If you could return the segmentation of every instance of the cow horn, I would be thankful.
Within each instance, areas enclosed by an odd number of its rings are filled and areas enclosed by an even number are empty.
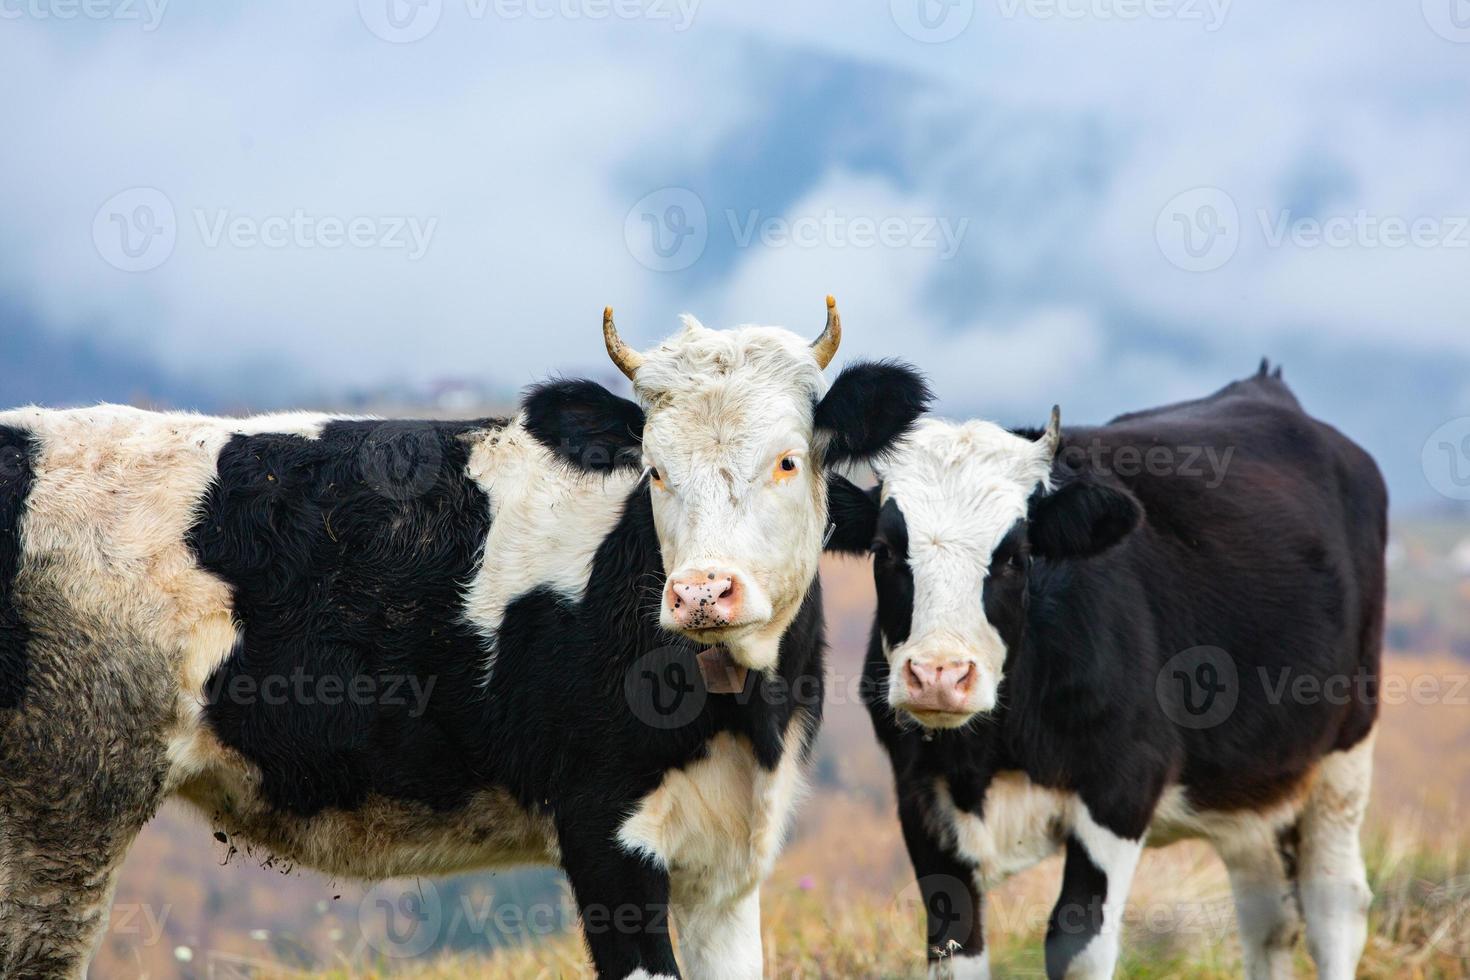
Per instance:
[[[1038,441],[1044,444],[1047,448],[1047,454],[1049,458],[1055,458],[1060,445],[1061,435],[1060,430],[1060,410],[1058,405],[1053,405],[1047,427]]]
[[[609,306],[604,309],[603,332],[606,348],[611,359],[630,380],[634,379],[636,373],[643,363],[643,356],[625,344],[618,335],[613,318],[613,309]]]
[[[826,325],[821,335],[812,343],[811,348],[820,367],[824,369],[832,362],[841,340],[841,322],[835,306],[835,298],[829,294],[826,298],[827,312]]]

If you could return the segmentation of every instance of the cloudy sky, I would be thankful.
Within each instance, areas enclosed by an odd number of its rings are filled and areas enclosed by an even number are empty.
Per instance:
[[[946,413],[1038,424],[1053,401],[1075,422],[1212,390],[1271,354],[1312,411],[1366,443],[1383,461],[1401,505],[1442,502],[1446,473],[1426,475],[1421,456],[1469,436],[1470,350],[1470,3],[1465,0],[896,0],[762,4],[718,0],[346,0],[225,4],[168,0],[0,0],[0,329],[100,339],[222,400],[266,403],[395,381],[474,376],[508,392],[550,372],[609,374],[597,331],[601,307],[611,303],[629,340],[652,345],[688,310],[712,326],[765,321],[816,333],[828,291],[844,311],[844,356],[904,355],[931,373]]]

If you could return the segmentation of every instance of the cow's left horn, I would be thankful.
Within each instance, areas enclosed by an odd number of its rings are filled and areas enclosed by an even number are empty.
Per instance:
[[[811,345],[813,353],[820,367],[824,369],[831,363],[840,344],[841,338],[841,322],[835,306],[835,298],[829,294],[826,298],[827,312],[826,324],[822,333]]]
[[[642,356],[622,341],[618,334],[614,324],[612,307],[608,306],[604,309],[603,331],[606,348],[611,359],[631,381],[643,362]]]
[[[1058,405],[1053,405],[1047,427],[1038,441],[1044,444],[1047,449],[1047,454],[1050,459],[1055,457],[1060,445],[1060,410]]]

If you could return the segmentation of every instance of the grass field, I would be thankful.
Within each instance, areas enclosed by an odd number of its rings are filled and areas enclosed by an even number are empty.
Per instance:
[[[1470,978],[1470,854],[1444,840],[1431,840],[1411,826],[1380,827],[1369,835],[1369,871],[1375,895],[1371,937],[1359,975],[1370,978]],[[763,906],[768,977],[923,977],[920,918],[906,888],[887,895],[867,889],[831,889],[792,879],[789,859],[767,887]],[[1131,978],[1223,978],[1241,975],[1228,887],[1220,863],[1202,846],[1183,844],[1149,854],[1142,865],[1130,905],[1121,975]],[[517,978],[591,977],[578,936],[565,934],[490,957],[442,958],[423,963],[362,963],[311,974],[282,971],[269,977],[322,980],[461,980],[487,976]],[[988,928],[996,976],[1044,976],[1040,939],[1060,870],[1055,859],[1008,884],[991,902]],[[1310,961],[1299,943],[1298,975],[1311,976]]]

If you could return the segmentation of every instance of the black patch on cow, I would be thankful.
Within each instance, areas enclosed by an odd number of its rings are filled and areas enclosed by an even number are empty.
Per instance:
[[[477,712],[472,696],[485,656],[479,636],[461,619],[463,589],[476,569],[490,523],[487,496],[464,474],[470,447],[464,435],[496,423],[338,421],[325,426],[318,440],[283,434],[237,435],[221,450],[216,478],[188,538],[202,566],[230,583],[241,640],[208,682],[206,717],[220,739],[260,765],[265,796],[276,808],[307,815],[328,807],[352,809],[371,791],[448,808],[462,802],[477,781],[473,755],[458,741]]]
[[[828,466],[865,461],[880,455],[912,427],[932,402],[932,394],[923,376],[910,366],[891,361],[853,363],[841,372],[816,407],[814,420],[816,431],[826,439],[822,462]]]
[[[891,647],[895,647],[907,640],[911,629],[914,597],[914,579],[908,561],[908,532],[905,518],[896,500],[891,498],[880,509],[876,533],[871,544],[873,566],[878,598],[877,621],[879,628]]]
[[[15,708],[20,704],[26,689],[29,667],[27,650],[30,633],[15,604],[14,589],[21,556],[20,526],[33,482],[34,441],[28,432],[9,426],[0,426],[0,710]]]
[[[1083,844],[1074,837],[1068,837],[1062,883],[1058,900],[1051,913],[1045,938],[1045,960],[1047,976],[1055,980],[1065,977],[1068,966],[1103,929],[1103,906],[1107,896],[1108,883],[1107,874],[1094,863]]]
[[[606,472],[619,467],[636,468],[641,464],[641,441],[645,418],[639,406],[632,401],[616,396],[594,381],[571,379],[544,382],[529,389],[523,401],[524,427],[540,442],[563,460],[579,469],[590,472]]]
[[[1123,487],[1113,485],[1097,474],[1073,470],[1060,460],[1054,470],[1057,486],[1050,492],[1038,491],[1031,500],[1029,510],[1031,545],[1036,554],[1053,559],[1083,558],[1093,556],[1115,545],[1133,530],[1142,518],[1142,510],[1136,498]]]
[[[869,552],[874,536],[879,511],[878,496],[879,488],[861,489],[845,478],[835,473],[828,473],[827,478],[828,514],[832,532],[824,546],[825,551],[841,554],[862,555]]]

